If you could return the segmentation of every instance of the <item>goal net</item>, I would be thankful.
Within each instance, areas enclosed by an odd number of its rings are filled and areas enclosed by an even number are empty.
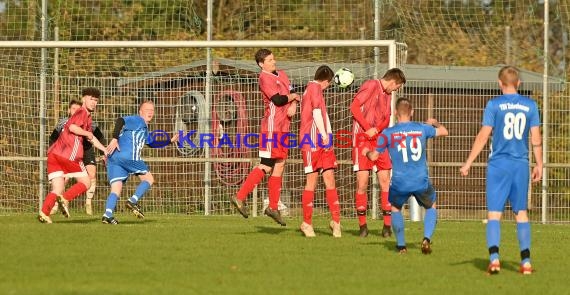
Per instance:
[[[31,48],[39,43],[27,43],[28,47],[0,49],[0,142],[0,167],[7,177],[0,178],[0,212],[34,212],[38,207],[38,201],[49,188],[45,172],[39,171],[46,155],[39,152],[47,149],[47,138],[61,117],[67,116],[68,101],[80,98],[81,89],[90,86],[98,87],[103,94],[92,117],[108,140],[111,135],[116,117],[137,114],[140,101],[150,99],[155,102],[155,117],[148,127],[153,132],[167,132],[170,136],[179,131],[184,135],[183,145],[143,150],[143,154],[157,182],[141,202],[146,212],[165,213],[212,214],[234,214],[228,202],[230,196],[235,193],[253,166],[258,163],[258,150],[237,142],[237,136],[258,132],[264,109],[258,83],[259,68],[252,57],[259,48],[252,40],[246,48],[241,42],[238,48],[228,41],[209,50],[201,42],[199,48],[183,42],[170,49],[162,43],[149,41],[133,47],[102,42],[91,44],[100,48],[74,43],[52,43],[45,50],[43,63],[41,48]],[[388,67],[405,67],[406,45],[390,41],[316,41],[292,46],[292,41],[276,41],[270,48],[276,57],[278,68],[286,71],[296,92],[302,93],[308,81],[312,80],[316,67],[325,64],[336,70],[345,67],[353,71],[356,77],[354,85],[346,89],[331,86],[325,94],[333,129],[336,134],[350,133],[352,122],[349,105],[360,84],[365,80],[382,75]],[[300,208],[300,199],[305,180],[300,151],[291,148],[281,195],[289,215],[298,215]],[[335,151],[340,164],[336,176],[344,215],[353,215],[354,176],[352,171],[351,150],[348,142],[340,142]],[[98,163],[97,188],[94,204],[96,212],[102,212],[108,189],[104,163]],[[257,212],[261,212],[267,193],[263,183],[254,193]],[[327,208],[321,183],[316,193],[315,212]],[[123,197],[132,194],[139,180],[132,179],[124,188]],[[201,144],[201,136],[213,134],[218,145]],[[300,119],[297,113],[291,127],[292,133],[298,133]],[[73,202],[76,210],[82,210],[83,202]],[[223,134],[231,141],[225,143],[218,141]],[[41,107],[45,107],[43,119]]]

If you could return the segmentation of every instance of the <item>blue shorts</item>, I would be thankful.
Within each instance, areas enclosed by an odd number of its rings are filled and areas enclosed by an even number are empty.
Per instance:
[[[402,192],[398,191],[395,187],[391,186],[389,190],[389,201],[392,205],[400,210],[403,206],[408,200],[411,195],[417,200],[418,204],[427,209],[432,207],[436,200],[436,193],[434,188],[432,184],[428,181],[427,187],[418,190]]]
[[[527,200],[528,194],[529,172],[529,166],[528,162],[505,160],[496,160],[488,163],[486,179],[487,206],[489,211],[503,212],[508,199],[515,214],[519,211],[528,209]]]
[[[109,183],[111,184],[118,181],[126,182],[130,174],[140,175],[148,173],[148,168],[145,162],[141,160],[136,161],[134,160],[110,159],[107,164],[107,174]]]

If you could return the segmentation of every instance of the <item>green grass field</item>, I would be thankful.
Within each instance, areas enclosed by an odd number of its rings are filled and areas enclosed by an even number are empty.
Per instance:
[[[428,256],[420,254],[419,243],[423,232],[421,223],[405,223],[409,252],[405,255],[396,255],[394,238],[383,239],[378,236],[380,221],[369,224],[373,234],[364,240],[358,237],[356,220],[343,220],[343,238],[332,239],[325,219],[316,219],[314,223],[317,238],[305,239],[298,230],[300,219],[288,219],[288,227],[280,227],[266,217],[243,219],[239,217],[149,216],[143,221],[119,213],[120,225],[102,225],[96,217],[74,216],[68,221],[57,215],[52,225],[39,224],[33,215],[0,216],[0,275],[0,294],[366,294],[567,294],[570,244],[570,226],[533,224],[532,229],[532,255],[535,272],[531,277],[517,274],[519,254],[513,223],[503,223],[501,253],[503,269],[500,275],[486,276],[487,254],[485,243],[485,225],[479,222],[439,222],[434,238],[433,253]]]

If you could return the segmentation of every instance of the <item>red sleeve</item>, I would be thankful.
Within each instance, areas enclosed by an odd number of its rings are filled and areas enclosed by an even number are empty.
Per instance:
[[[390,114],[386,115],[388,116],[385,116],[384,120],[379,124],[377,128],[378,132],[382,132],[383,130],[389,126],[390,120]]]
[[[355,96],[353,101],[350,107],[351,112],[354,118],[360,125],[364,130],[369,130],[371,127],[369,123],[365,119],[363,114],[359,108],[366,102],[366,100],[374,94],[374,88],[372,84],[372,79],[364,83],[361,87],[358,92]]]

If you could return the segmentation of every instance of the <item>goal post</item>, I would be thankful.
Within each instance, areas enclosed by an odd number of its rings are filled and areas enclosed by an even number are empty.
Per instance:
[[[0,41],[0,81],[4,87],[0,91],[0,132],[8,144],[0,149],[0,168],[11,172],[10,176],[0,181],[0,212],[29,212],[36,209],[44,196],[39,193],[50,185],[37,167],[46,159],[39,151],[38,146],[47,146],[47,139],[58,116],[65,114],[69,100],[80,99],[80,89],[91,85],[102,89],[102,97],[93,116],[106,136],[110,136],[116,117],[134,114],[141,99],[149,98],[158,101],[155,118],[148,128],[152,130],[164,130],[172,134],[180,129],[189,141],[198,139],[188,135],[191,130],[204,130],[213,134],[228,133],[232,139],[241,132],[257,133],[263,112],[257,81],[259,69],[252,57],[258,48],[268,48],[276,53],[277,67],[286,71],[297,91],[301,92],[319,65],[326,64],[335,70],[342,67],[349,67],[356,75],[355,85],[348,89],[333,87],[326,92],[326,99],[334,131],[349,131],[352,121],[348,107],[361,82],[396,66],[404,69],[407,49],[405,44],[389,40],[243,40],[239,41]],[[249,170],[258,162],[257,150],[232,147],[213,148],[193,147],[186,144],[181,147],[167,147],[163,149],[145,149],[143,157],[149,163],[157,183],[142,202],[147,211],[162,213],[179,213],[225,215],[234,213],[227,196],[236,192]],[[291,150],[285,175],[282,195],[291,215],[299,215],[300,197],[304,183],[300,153]],[[336,150],[341,168],[336,172],[344,215],[355,216],[353,196],[354,182],[349,148],[343,147]],[[101,211],[108,192],[104,165],[98,164],[95,209]],[[267,193],[263,183],[254,198],[259,205]],[[137,180],[128,181],[123,196],[131,194]],[[48,49],[48,61],[44,67],[39,57],[42,49]],[[316,199],[316,213],[327,204],[321,196]],[[298,133],[299,115],[290,126],[293,133]],[[46,89],[41,89],[39,79],[45,79]],[[81,202],[74,202],[75,210],[82,207]],[[38,125],[45,131],[41,137],[38,133]],[[38,110],[40,105],[45,106],[45,113]],[[325,192],[321,184],[317,194]],[[256,212],[261,212],[262,207],[255,207]],[[372,206],[377,206],[377,201],[373,199]]]

